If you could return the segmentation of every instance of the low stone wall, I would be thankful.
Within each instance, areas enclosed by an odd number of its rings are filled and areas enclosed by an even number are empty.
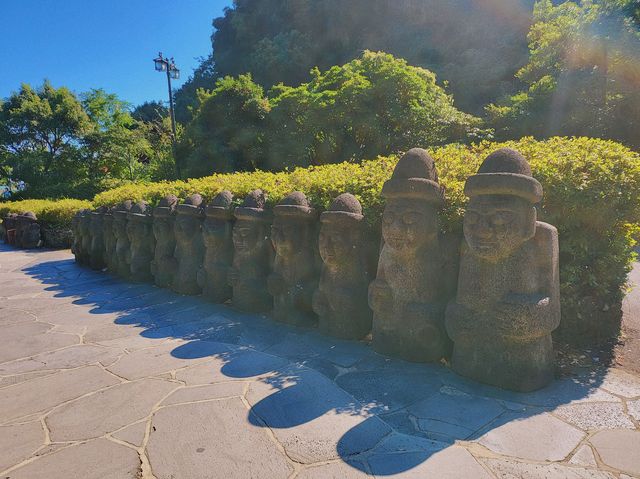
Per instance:
[[[2,223],[2,236],[5,243],[21,248],[30,249],[36,248],[44,245],[41,226],[37,221],[36,215],[32,212],[27,212],[20,214],[10,214],[3,218]]]
[[[337,196],[328,210],[319,215],[302,192],[293,192],[270,210],[266,208],[265,193],[253,190],[238,207],[230,191],[221,192],[207,204],[200,195],[192,195],[179,205],[175,197],[166,197],[157,208],[128,201],[109,210],[79,211],[73,222],[74,240],[73,251],[79,264],[110,271],[132,281],[149,281],[183,294],[200,295],[213,302],[228,302],[240,309],[253,312],[271,312],[273,319],[297,326],[318,327],[323,333],[347,339],[371,338],[372,347],[380,353],[413,361],[437,361],[450,358],[454,371],[479,381],[518,391],[529,391],[542,387],[553,378],[554,355],[551,334],[560,323],[557,231],[553,226],[537,221],[535,205],[542,199],[542,187],[532,176],[528,163],[517,151],[501,149],[486,157],[477,174],[469,178],[464,192],[471,198],[464,219],[464,237],[443,233],[437,220],[444,203],[444,189],[440,186],[434,161],[425,150],[412,149],[403,156],[381,192],[386,201],[380,238],[372,238],[363,225],[362,207],[355,197],[347,193]]]

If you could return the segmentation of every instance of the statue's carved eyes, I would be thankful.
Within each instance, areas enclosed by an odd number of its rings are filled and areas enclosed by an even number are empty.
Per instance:
[[[493,214],[491,218],[491,223],[495,226],[503,226],[511,223],[514,217],[513,212],[509,211],[499,211]]]
[[[419,222],[422,218],[420,214],[415,212],[407,212],[402,216],[402,220],[405,225],[412,225]]]

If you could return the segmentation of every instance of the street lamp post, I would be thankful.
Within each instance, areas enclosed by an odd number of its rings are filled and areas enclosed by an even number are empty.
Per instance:
[[[166,72],[168,86],[169,100],[169,106],[172,131],[172,143],[174,158],[175,160],[176,129],[175,115],[173,97],[171,83],[171,79],[179,79],[180,75],[180,71],[176,66],[173,57],[169,58],[163,56],[162,52],[159,52],[158,57],[154,59],[155,70],[161,72]],[[180,176],[180,172],[177,160],[176,158],[176,169],[178,176]]]

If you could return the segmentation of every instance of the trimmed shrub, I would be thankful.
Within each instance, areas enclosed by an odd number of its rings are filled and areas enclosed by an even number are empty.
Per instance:
[[[442,216],[443,229],[460,232],[467,199],[463,192],[465,179],[475,173],[483,159],[492,151],[501,147],[515,148],[523,154],[531,164],[534,176],[543,184],[545,196],[539,208],[539,220],[549,222],[558,228],[560,237],[560,256],[563,321],[558,335],[573,342],[611,336],[619,330],[621,300],[624,295],[627,275],[634,257],[633,248],[640,221],[640,155],[615,142],[588,138],[552,138],[545,141],[524,138],[518,141],[500,143],[484,142],[473,146],[451,145],[430,150],[437,164],[440,181],[447,189],[447,204]],[[272,205],[294,190],[302,190],[317,208],[326,209],[333,198],[343,192],[352,192],[361,202],[366,216],[373,229],[378,229],[384,203],[380,193],[383,183],[391,176],[397,157],[383,157],[359,164],[347,163],[319,166],[278,173],[261,172],[224,174],[184,181],[123,186],[97,195],[94,201],[96,205],[114,205],[126,199],[147,200],[154,204],[170,192],[182,198],[197,191],[209,199],[224,189],[232,190],[238,202],[252,189],[261,188],[269,194],[269,201]]]

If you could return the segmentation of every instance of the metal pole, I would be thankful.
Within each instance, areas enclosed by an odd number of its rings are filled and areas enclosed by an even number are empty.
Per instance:
[[[172,130],[172,148],[175,164],[177,176],[180,177],[180,170],[177,159],[176,154],[176,127],[174,106],[171,83],[171,66],[168,60],[165,61],[166,67],[166,71],[168,84],[169,100],[170,113]]]

